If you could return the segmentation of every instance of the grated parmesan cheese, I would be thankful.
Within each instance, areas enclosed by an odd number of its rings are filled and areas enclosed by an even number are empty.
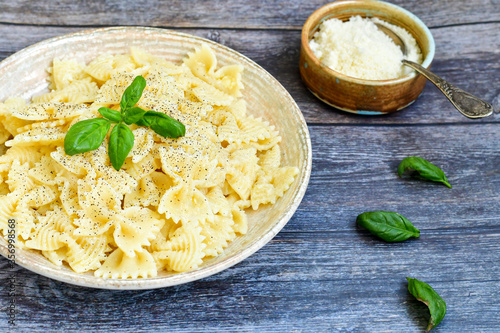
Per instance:
[[[323,22],[310,42],[310,47],[317,58],[324,64],[336,71],[352,77],[371,80],[382,80],[399,78],[412,72],[412,69],[402,65],[403,53],[390,37],[378,29],[375,23],[383,24],[400,36],[406,45],[407,52],[406,59],[421,63],[422,59],[421,51],[412,35],[404,29],[375,18],[371,19],[355,16],[344,22],[338,19],[330,19]]]

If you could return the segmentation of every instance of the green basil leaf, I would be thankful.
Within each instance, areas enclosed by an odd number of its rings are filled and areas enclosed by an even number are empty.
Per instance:
[[[135,122],[136,125],[140,126],[144,126],[149,127],[150,124],[149,123],[148,119],[145,118],[147,117],[142,116],[144,117]]]
[[[148,119],[153,119],[157,117],[160,118],[169,119],[173,119],[164,113],[151,110],[149,111],[147,111],[144,116],[150,118]]]
[[[365,228],[374,235],[388,242],[397,242],[406,240],[411,237],[418,238],[420,235],[420,231],[414,227],[410,221],[398,213],[383,211],[376,211],[372,212],[366,212],[357,216],[357,224]]]
[[[137,76],[130,85],[125,90],[121,100],[120,105],[122,113],[128,108],[132,107],[139,101],[146,86],[146,80],[141,76]]]
[[[440,168],[436,166],[424,159],[419,157],[408,157],[403,159],[399,165],[397,171],[400,178],[404,172],[408,170],[413,170],[417,171],[419,175],[423,178],[436,182],[440,182],[444,184],[450,188],[452,187],[449,183],[444,173]]]
[[[146,112],[146,110],[144,110],[138,107],[132,107],[125,110],[124,116],[123,118],[125,123],[128,125],[135,123],[141,120]]]
[[[121,121],[122,120],[122,116],[120,112],[116,110],[110,109],[106,107],[102,107],[98,109],[98,112],[105,118],[115,123],[117,123]]]
[[[445,316],[446,312],[446,303],[432,287],[426,283],[410,277],[405,277],[408,281],[408,291],[418,300],[422,302],[428,306],[431,316],[428,324],[427,331],[429,331],[436,326],[442,321]]]
[[[108,148],[108,152],[112,166],[117,170],[120,170],[128,154],[133,147],[134,143],[134,136],[132,132],[128,126],[122,123],[118,123],[112,130],[110,135]]]
[[[156,118],[172,119],[172,118],[165,114],[160,112],[150,110],[145,113],[142,119],[141,119],[134,123],[140,126],[149,126],[151,122],[154,122]]]
[[[83,120],[72,125],[65,137],[64,144],[64,148],[67,155],[73,155],[97,149],[101,144],[110,128],[111,124],[109,120],[102,118],[95,118],[93,119]]]
[[[181,123],[173,119],[156,118],[153,122],[150,123],[149,127],[158,134],[164,137],[177,138],[185,135],[185,126]]]
[[[147,111],[144,115],[141,121],[135,123],[144,126],[148,126],[154,131],[158,134],[164,137],[177,138],[185,135],[185,126],[180,122],[174,119],[163,113],[154,111]]]

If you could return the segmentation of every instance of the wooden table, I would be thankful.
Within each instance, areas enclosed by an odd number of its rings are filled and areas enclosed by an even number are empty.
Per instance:
[[[3,0],[0,4],[0,59],[4,58],[27,46],[50,37],[98,26],[135,25],[164,27],[208,38],[233,48],[260,64],[281,82],[298,103],[308,123],[313,145],[313,168],[308,190],[298,211],[282,231],[264,248],[243,262],[215,276],[181,286],[147,291],[107,291],[76,287],[39,276],[19,267],[11,270],[6,259],[0,257],[0,282],[4,287],[14,271],[16,279],[17,332],[198,332],[202,331],[293,332],[369,331],[374,332],[422,332],[429,317],[427,307],[408,294],[405,276],[411,276],[427,282],[447,301],[448,313],[435,332],[499,332],[500,328],[500,119],[499,113],[482,120],[470,120],[460,115],[436,88],[429,84],[415,104],[391,116],[373,117],[350,115],[321,103],[308,91],[300,80],[298,68],[301,27],[309,15],[326,1],[195,1],[137,0],[133,1]],[[497,111],[500,106],[500,4],[499,0],[409,1],[391,1],[415,13],[430,27],[436,42],[434,72],[492,103]],[[356,215],[369,210],[393,210],[409,218],[421,231],[421,239],[391,244],[380,241],[355,225]],[[412,155],[421,156],[443,168],[454,188],[412,179],[398,179],[395,171],[402,158]],[[0,332],[11,330],[3,310],[0,319]],[[0,292],[0,307],[5,311],[8,301],[5,287]]]

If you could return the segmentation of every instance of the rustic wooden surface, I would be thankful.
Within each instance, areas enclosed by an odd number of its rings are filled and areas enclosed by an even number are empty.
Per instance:
[[[313,146],[313,170],[308,190],[300,207],[286,227],[264,248],[243,262],[215,276],[181,286],[149,291],[107,291],[76,287],[45,278],[18,267],[10,270],[7,260],[0,258],[0,332],[112,332],[234,332],[419,332],[424,331],[428,317],[427,308],[407,294],[405,277],[410,276],[429,282],[448,303],[448,313],[435,332],[500,332],[500,132],[500,114],[474,121],[462,117],[434,86],[428,85],[417,102],[402,112],[382,117],[361,117],[347,114],[320,103],[307,90],[300,80],[297,68],[301,25],[312,12],[326,1],[165,1],[97,1],[3,0],[0,4],[0,60],[42,39],[97,26],[136,25],[165,27],[212,39],[243,53],[263,66],[286,87],[298,103],[308,122]],[[500,2],[496,0],[434,0],[411,1],[398,0],[393,2],[417,14],[431,29],[436,41],[437,50],[433,68],[436,73],[493,103],[496,110],[500,109]],[[393,245],[379,241],[355,225],[356,215],[368,210],[393,210],[405,215],[421,230],[421,238]],[[397,177],[395,171],[400,160],[409,155],[422,156],[442,167],[454,189],[432,183]],[[14,330],[8,325],[5,310],[8,304],[6,283],[11,276],[16,276],[17,326]]]

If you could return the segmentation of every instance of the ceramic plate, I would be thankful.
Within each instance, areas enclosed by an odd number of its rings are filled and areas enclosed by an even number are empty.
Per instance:
[[[247,105],[248,113],[265,118],[278,129],[283,140],[281,145],[283,165],[299,167],[300,172],[291,187],[275,205],[265,207],[256,211],[248,210],[249,224],[248,233],[235,239],[225,251],[217,257],[205,261],[197,270],[181,273],[160,272],[158,276],[153,278],[120,280],[96,278],[92,272],[77,274],[67,266],[57,267],[35,251],[16,249],[16,263],[34,272],[60,281],[83,286],[107,289],[151,289],[181,284],[203,278],[219,272],[243,260],[261,248],[273,238],[291,218],[302,200],[309,180],[311,169],[311,146],[309,134],[303,115],[292,98],[276,79],[255,63],[246,57],[227,47],[199,37],[162,29],[138,27],[118,27],[83,31],[43,41],[20,51],[0,63],[0,102],[12,96],[19,96],[27,99],[48,91],[47,74],[46,70],[55,57],[74,58],[80,61],[88,62],[103,53],[128,53],[131,46],[140,47],[156,55],[178,63],[186,56],[187,52],[204,43],[208,44],[216,54],[219,65],[240,64],[244,66],[243,81],[245,88],[243,92]],[[0,253],[4,256],[8,255],[7,243],[0,237]]]

